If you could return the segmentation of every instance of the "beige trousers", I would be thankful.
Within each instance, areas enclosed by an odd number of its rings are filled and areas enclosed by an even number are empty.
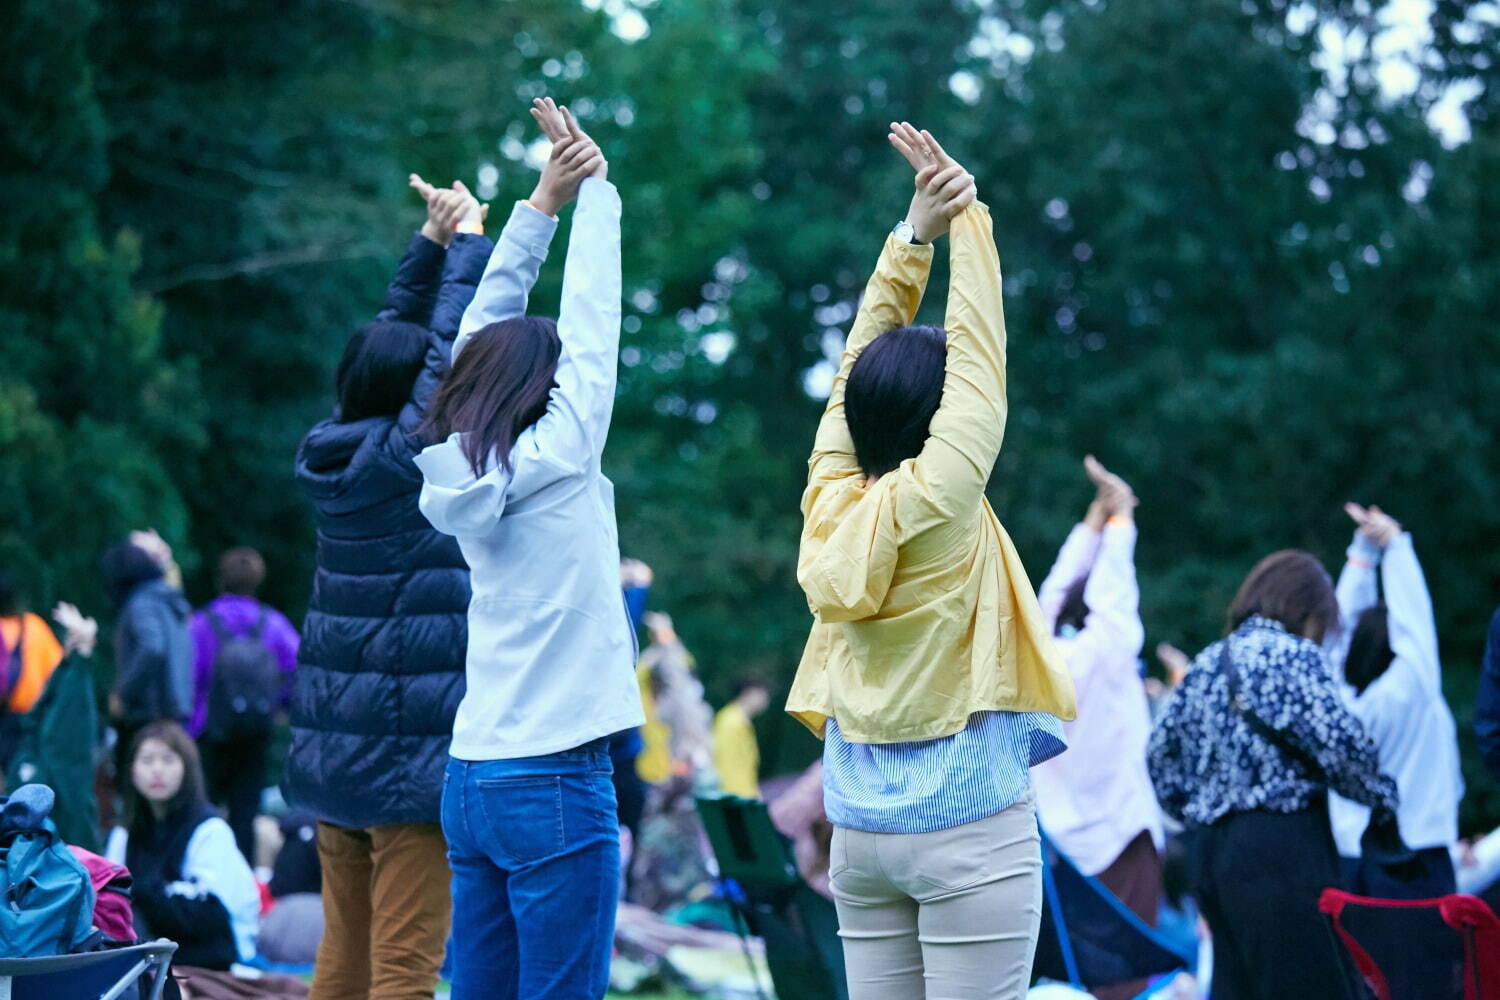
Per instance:
[[[1026,994],[1040,924],[1042,886],[1039,836],[1030,789],[1014,804],[997,815],[953,828],[922,834],[879,834],[836,828],[832,838],[830,872],[844,950],[850,1000],[1013,1000]]]

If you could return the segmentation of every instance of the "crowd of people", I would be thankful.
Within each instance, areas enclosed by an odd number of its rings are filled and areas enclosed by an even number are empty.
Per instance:
[[[58,790],[58,829],[88,847],[102,820],[107,858],[130,869],[141,933],[176,939],[180,963],[217,971],[259,960],[268,871],[262,824],[275,733],[290,723],[282,791],[291,812],[284,852],[312,870],[290,880],[320,898],[313,998],[429,998],[443,972],[455,997],[602,998],[621,899],[665,910],[707,892],[715,870],[693,803],[698,796],[762,797],[755,719],[771,706],[772,681],[743,676],[717,713],[669,616],[649,610],[650,567],[620,556],[612,486],[601,470],[614,400],[620,329],[621,200],[602,150],[566,109],[540,98],[530,112],[553,148],[535,188],[490,240],[485,207],[463,186],[410,181],[428,207],[374,318],[350,339],[337,370],[334,413],[304,436],[295,475],[316,516],[316,577],[302,629],[256,597],[268,569],[256,550],[237,546],[218,561],[218,596],[194,612],[165,541],[143,530],[105,552],[100,567],[113,604],[112,787],[94,789],[93,620],[66,603],[53,611],[63,641],[0,579],[0,660],[5,667],[0,749],[14,781],[44,780]],[[1442,696],[1437,627],[1411,534],[1379,507],[1347,506],[1355,533],[1337,583],[1309,552],[1275,551],[1250,570],[1228,611],[1224,636],[1191,659],[1163,645],[1168,687],[1147,683],[1135,562],[1137,494],[1092,455],[1083,466],[1095,494],[1037,591],[984,493],[1006,429],[1006,341],[998,251],[976,180],[927,132],[894,122],[889,141],[913,168],[915,195],[881,248],[812,446],[797,575],[815,619],[785,707],[824,741],[821,759],[773,799],[771,811],[808,883],[835,903],[851,998],[1018,997],[1028,988],[1043,906],[1039,822],[1059,850],[1148,927],[1158,924],[1174,849],[1213,947],[1213,997],[1345,996],[1346,968],[1314,905],[1326,885],[1407,900],[1455,892],[1460,778],[1455,721]],[[1476,712],[1484,757],[1500,779],[1500,612],[1496,612]],[[565,207],[575,202],[556,321],[526,311]],[[913,325],[939,238],[949,238],[951,273],[943,327]],[[1102,998],[1136,996],[1144,981],[1099,988]],[[46,736],[49,698],[64,732]]]

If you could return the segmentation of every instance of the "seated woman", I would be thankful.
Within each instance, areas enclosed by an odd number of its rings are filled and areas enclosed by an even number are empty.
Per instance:
[[[892,141],[918,172],[912,207],[885,244],[849,337],[810,458],[798,576],[816,618],[786,709],[825,740],[823,777],[827,815],[833,826],[830,870],[852,1000],[1012,998],[1026,993],[1040,919],[1042,880],[1039,840],[1028,769],[1063,748],[1061,722],[1074,714],[1074,689],[1015,550],[985,498],[985,486],[998,456],[1006,417],[1005,337],[999,261],[988,210],[976,200],[974,182],[930,136],[903,123],[892,127]],[[936,237],[950,231],[951,273],[945,329],[911,325],[925,287]]]
[[[105,852],[109,860],[128,866],[133,878],[132,895],[138,932],[142,938],[167,937],[179,945],[175,960],[178,965],[220,970],[254,958],[260,895],[253,874],[237,846],[230,826],[212,810],[205,797],[204,780],[197,749],[179,724],[161,721],[142,728],[129,753],[130,777],[126,798],[126,825],[112,830]]]

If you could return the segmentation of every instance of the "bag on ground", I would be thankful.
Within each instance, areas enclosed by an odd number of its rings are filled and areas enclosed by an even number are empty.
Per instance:
[[[48,786],[32,784],[17,789],[0,807],[0,897],[0,955],[7,957],[40,957],[86,951],[100,937],[93,927],[96,894],[88,872],[61,839],[48,816],[56,796]]]

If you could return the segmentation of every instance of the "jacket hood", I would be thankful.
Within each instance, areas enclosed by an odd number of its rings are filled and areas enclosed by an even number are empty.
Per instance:
[[[185,621],[191,616],[192,610],[190,603],[181,591],[169,584],[165,579],[158,578],[140,584],[130,593],[129,602],[148,601],[164,605],[179,619]]]
[[[297,474],[304,486],[311,491],[337,492],[345,482],[373,457],[373,452],[395,422],[390,417],[374,417],[362,420],[343,423],[331,418],[318,423],[305,436],[299,448],[297,458]]]
[[[511,477],[503,466],[496,466],[477,478],[459,444],[460,435],[455,433],[445,441],[425,449],[414,458],[424,480],[419,501],[420,510],[437,531],[456,536],[488,535],[504,511],[507,491]]]
[[[803,550],[812,558],[800,560],[798,578],[814,614],[823,622],[851,622],[872,616],[882,608],[897,564],[899,552],[894,491],[896,472],[867,487],[862,474],[853,475],[822,490],[809,511],[804,527]]]

